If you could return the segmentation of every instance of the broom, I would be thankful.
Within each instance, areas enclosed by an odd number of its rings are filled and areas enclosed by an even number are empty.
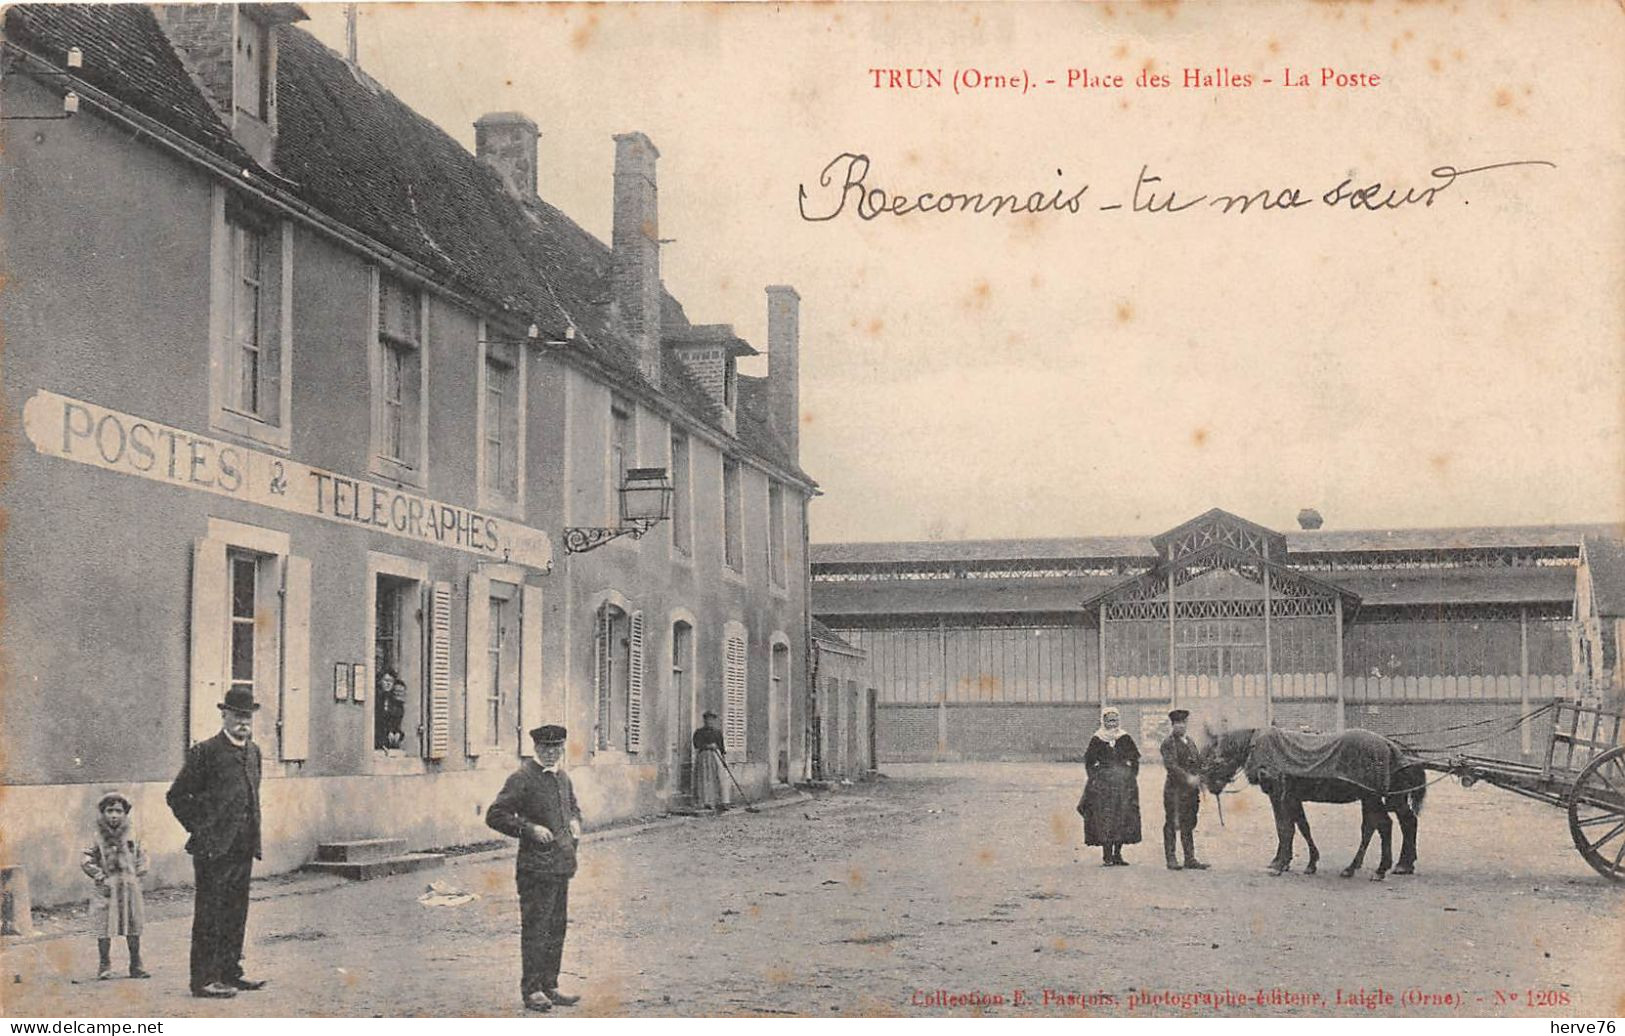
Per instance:
[[[754,814],[759,813],[759,809],[753,804],[740,785],[727,762],[725,757],[718,756],[725,770],[730,777],[741,799],[745,804],[744,808],[745,812]]]

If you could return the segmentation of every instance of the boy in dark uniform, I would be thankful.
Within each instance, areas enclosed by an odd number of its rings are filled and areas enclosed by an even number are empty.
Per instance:
[[[521,840],[515,870],[521,910],[522,971],[521,993],[526,1009],[543,1011],[575,1005],[580,997],[559,992],[558,979],[567,922],[568,883],[576,870],[576,849],[581,831],[581,815],[570,780],[560,765],[566,740],[566,727],[550,724],[531,730],[536,755],[510,776],[486,813],[487,826]]]
[[[1189,710],[1175,709],[1169,712],[1172,733],[1161,743],[1161,754],[1165,769],[1165,784],[1163,794],[1165,820],[1163,831],[1166,866],[1171,870],[1203,870],[1209,867],[1197,859],[1194,848],[1194,829],[1197,823],[1201,790],[1201,757],[1195,745],[1186,734]],[[1183,869],[1176,858],[1175,849],[1176,831],[1182,844],[1184,855]]]

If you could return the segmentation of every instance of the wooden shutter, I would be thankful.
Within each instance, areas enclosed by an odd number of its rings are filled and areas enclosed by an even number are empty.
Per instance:
[[[642,729],[641,718],[645,664],[644,657],[645,633],[644,612],[636,611],[629,616],[628,693],[627,708],[626,749],[630,754],[641,750]]]
[[[595,743],[597,748],[603,749],[609,747],[609,724],[611,716],[611,674],[610,670],[612,650],[610,640],[612,630],[610,606],[606,604],[600,608],[597,614],[595,637],[596,730]]]
[[[521,718],[519,741],[521,754],[526,754],[523,747],[528,744],[528,731],[546,722],[542,716],[542,622],[543,592],[541,588],[527,585],[522,588],[520,686],[519,714]]]
[[[280,739],[281,759],[299,761],[309,758],[310,715],[311,561],[306,558],[289,555],[284,562],[285,583],[282,610],[282,630],[283,657],[280,714],[281,735]]]
[[[490,741],[488,698],[491,677],[488,652],[490,609],[490,579],[477,571],[468,577],[467,590],[465,640],[465,731],[466,755],[476,758]]]
[[[190,634],[190,683],[188,701],[188,720],[189,742],[205,740],[219,730],[221,720],[217,706],[223,699],[226,636],[225,617],[228,604],[226,545],[224,541],[204,538],[194,542]]]
[[[451,584],[444,582],[435,582],[429,595],[429,606],[426,610],[429,616],[429,700],[427,758],[442,759],[447,755],[449,740],[449,699],[451,668],[450,660]]]
[[[727,750],[743,759],[746,755],[746,655],[744,638],[733,636],[728,638],[726,646],[724,688],[725,694],[724,736]]]

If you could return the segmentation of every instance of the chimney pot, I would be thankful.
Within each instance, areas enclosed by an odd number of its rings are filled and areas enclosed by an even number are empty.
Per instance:
[[[533,120],[519,112],[492,112],[475,121],[476,155],[479,160],[494,169],[503,179],[510,193],[522,201],[531,201],[537,197],[538,173],[538,126]]]

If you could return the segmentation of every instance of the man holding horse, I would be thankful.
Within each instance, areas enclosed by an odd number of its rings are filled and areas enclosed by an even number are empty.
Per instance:
[[[1175,709],[1169,712],[1172,733],[1161,743],[1161,753],[1165,769],[1163,800],[1165,819],[1163,833],[1166,865],[1169,870],[1206,870],[1209,865],[1198,860],[1194,848],[1194,835],[1200,804],[1202,759],[1199,751],[1187,734],[1188,709]],[[1184,856],[1183,866],[1176,857],[1176,832],[1183,848]]]

